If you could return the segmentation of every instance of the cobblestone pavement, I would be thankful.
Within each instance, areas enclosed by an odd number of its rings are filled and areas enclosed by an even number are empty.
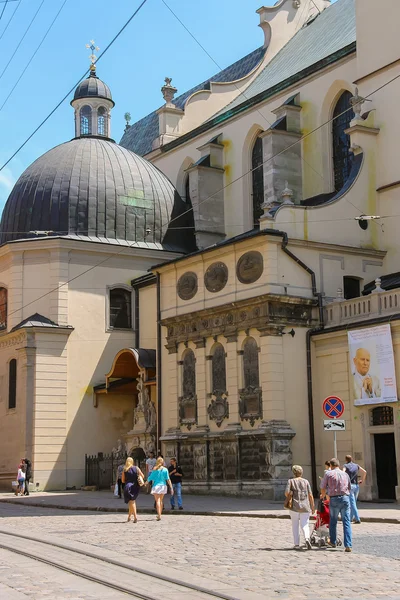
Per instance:
[[[297,552],[292,549],[290,524],[287,520],[269,519],[244,519],[186,515],[164,515],[160,523],[151,515],[141,515],[137,524],[126,523],[123,515],[78,512],[0,504],[1,527],[14,528],[20,532],[36,536],[46,535],[63,542],[70,540],[118,553],[122,557],[138,558],[147,562],[149,570],[162,570],[178,579],[180,572],[202,577],[263,594],[268,598],[299,599],[320,599],[324,597],[332,599],[400,599],[400,528],[397,524],[365,523],[353,527],[353,554],[344,553],[342,549],[332,550],[319,549]],[[0,569],[0,584],[4,583],[4,570]],[[75,596],[59,595],[50,597],[69,598]]]
[[[80,491],[56,492],[34,492],[28,497],[17,497],[10,493],[0,493],[0,502],[10,502],[21,504],[45,506],[49,508],[62,508],[113,511],[120,511],[125,512],[126,508],[123,501],[113,496],[112,492],[108,491],[85,492]],[[282,501],[274,502],[259,498],[189,495],[184,494],[183,498],[185,511],[203,513],[238,513],[245,516],[280,516],[288,517],[287,511],[283,509]],[[400,522],[400,505],[395,503],[368,503],[358,502],[361,519],[389,520]],[[140,509],[150,509],[153,504],[153,497],[144,493],[140,493],[137,503]],[[169,506],[169,497],[165,504]]]

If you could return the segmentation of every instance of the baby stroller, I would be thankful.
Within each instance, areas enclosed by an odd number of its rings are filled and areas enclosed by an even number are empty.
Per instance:
[[[310,539],[311,543],[315,546],[321,547],[326,546],[329,539],[329,525],[330,519],[329,504],[329,500],[327,499],[322,500],[320,499],[317,506],[317,514],[316,519],[312,533]],[[342,544],[341,540],[337,538],[336,546],[341,546]]]

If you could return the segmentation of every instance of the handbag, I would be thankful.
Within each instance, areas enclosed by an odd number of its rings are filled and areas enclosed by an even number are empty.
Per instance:
[[[145,484],[144,480],[142,476],[138,474],[137,479],[138,483],[140,487],[144,486]]]
[[[291,489],[290,489],[288,497],[287,495],[284,502],[284,508],[288,510],[291,510],[293,505],[293,493]],[[291,485],[291,479],[290,481],[290,487]]]
[[[118,483],[115,483],[114,490],[114,496],[117,497],[119,496],[118,491]]]

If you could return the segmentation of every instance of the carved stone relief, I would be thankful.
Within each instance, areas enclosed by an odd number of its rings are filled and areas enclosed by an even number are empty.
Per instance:
[[[225,286],[228,280],[228,269],[226,265],[222,262],[216,262],[211,265],[207,269],[204,277],[205,285],[206,289],[211,292],[215,293],[221,291]]]
[[[196,294],[198,289],[198,281],[196,273],[192,272],[185,272],[179,279],[177,285],[177,292],[179,296],[182,300],[189,300],[193,298]]]
[[[215,391],[212,396],[211,402],[208,407],[207,411],[210,419],[216,422],[217,426],[220,427],[224,419],[229,418],[229,404],[227,400],[227,392]]]
[[[262,418],[262,391],[260,387],[249,386],[239,391],[239,414],[241,419],[250,421],[251,426],[254,426],[256,420]]]
[[[261,253],[257,251],[249,251],[242,255],[238,261],[236,270],[238,279],[241,283],[245,284],[249,284],[253,283],[258,280],[261,276],[263,272],[263,258]]]

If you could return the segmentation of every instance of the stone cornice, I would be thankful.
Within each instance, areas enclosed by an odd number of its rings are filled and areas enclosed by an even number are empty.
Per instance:
[[[176,353],[178,344],[193,341],[197,347],[202,347],[204,339],[221,335],[225,336],[228,342],[234,340],[239,331],[244,331],[254,328],[258,329],[262,335],[282,335],[282,331],[285,326],[294,326],[310,327],[313,321],[312,314],[312,309],[317,306],[317,301],[307,298],[274,294],[265,294],[252,298],[243,300],[182,315],[173,316],[162,320],[161,324],[167,328],[167,342],[166,347],[170,353]]]
[[[301,239],[290,238],[289,242],[289,246],[293,246],[305,248],[320,249],[325,251],[329,250],[346,254],[352,254],[366,256],[382,259],[386,257],[387,251],[364,248],[336,244],[332,244],[316,241],[309,241]]]
[[[0,349],[3,348],[16,346],[27,342],[27,337],[25,331],[20,330],[10,333],[5,333],[0,336]]]

